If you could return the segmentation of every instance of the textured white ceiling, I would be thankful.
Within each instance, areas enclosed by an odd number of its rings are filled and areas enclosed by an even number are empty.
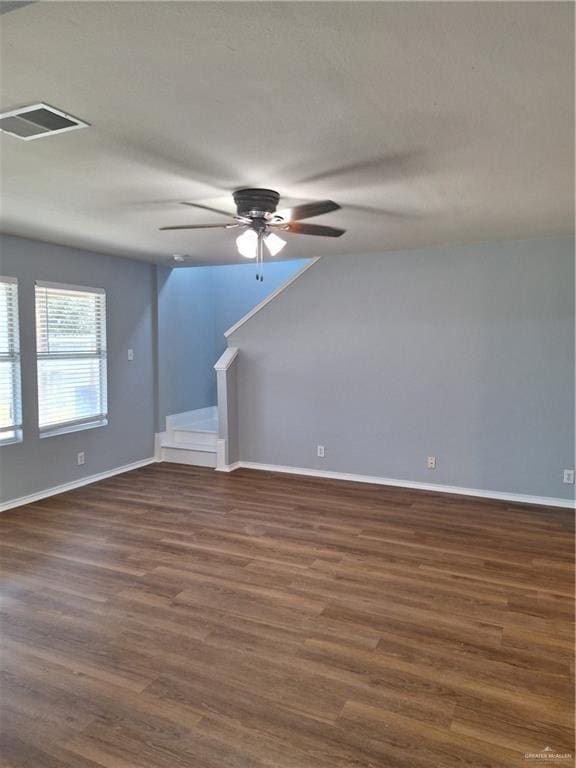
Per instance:
[[[271,186],[292,202],[332,197],[344,209],[312,221],[348,229],[340,240],[288,235],[284,258],[377,251],[449,243],[567,234],[573,231],[574,177],[574,8],[573,3],[143,2],[39,2],[2,15],[1,106],[5,109],[42,100],[90,122],[92,128],[28,143],[0,134],[2,185],[1,227],[4,232],[160,262],[174,253],[190,254],[197,263],[238,262],[232,231],[158,233],[158,226],[219,221],[218,216],[178,205],[183,199],[232,209],[231,190],[241,185]]]

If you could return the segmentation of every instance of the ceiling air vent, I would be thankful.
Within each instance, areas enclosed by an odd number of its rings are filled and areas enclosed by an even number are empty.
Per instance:
[[[89,124],[61,111],[43,103],[39,103],[6,112],[0,114],[0,131],[4,132],[23,140],[28,141],[81,128],[88,127]]]

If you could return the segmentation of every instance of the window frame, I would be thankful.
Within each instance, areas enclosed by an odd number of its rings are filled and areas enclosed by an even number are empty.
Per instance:
[[[0,447],[23,442],[23,420],[22,397],[21,368],[20,333],[19,312],[19,278],[0,275],[0,283],[14,285],[13,329],[13,333],[8,335],[8,353],[0,353],[0,361],[12,363],[12,384],[11,389],[12,401],[11,405],[14,415],[14,423],[12,427],[0,428]],[[2,433],[14,433],[9,437],[2,437]]]
[[[103,303],[101,337],[103,346],[99,351],[95,352],[74,351],[70,352],[40,352],[38,335],[36,341],[37,386],[38,408],[38,431],[40,439],[106,426],[108,422],[108,354],[107,331],[107,301],[106,290],[102,288],[36,280],[35,285],[35,325],[37,334],[38,322],[38,289],[78,292],[101,296]],[[41,360],[98,360],[100,364],[100,398],[103,403],[103,410],[101,414],[68,421],[56,422],[44,426],[40,426],[40,404],[41,400],[40,379],[40,364]]]

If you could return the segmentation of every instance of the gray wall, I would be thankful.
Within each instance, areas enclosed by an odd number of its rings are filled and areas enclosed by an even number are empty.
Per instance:
[[[562,484],[562,469],[574,467],[574,248],[571,240],[547,240],[445,248],[357,257],[325,257],[229,338],[229,345],[241,348],[238,360],[240,460],[311,468],[496,491],[571,499],[575,487]],[[426,470],[426,456],[437,456],[438,469]],[[316,444],[325,445],[326,458],[316,458]]]
[[[308,260],[294,260],[265,264],[264,282],[255,281],[255,265],[251,263],[214,267],[173,269],[158,267],[157,273],[158,291],[158,396],[157,431],[165,431],[165,416],[190,410],[216,405],[216,378],[213,366],[226,348],[224,332],[306,264]]]
[[[229,343],[242,349],[238,362],[241,460],[331,470],[492,490],[571,498],[574,487],[561,484],[562,469],[574,466],[574,244],[567,240],[546,240],[351,257],[326,257],[234,334]],[[19,277],[23,388],[24,442],[0,448],[0,502],[153,456],[154,417],[215,403],[213,364],[221,352],[223,331],[303,265],[299,262],[279,263],[268,269],[263,287],[256,283],[250,266],[165,271],[143,263],[3,235],[0,240],[0,273]],[[109,426],[39,440],[37,433],[34,280],[100,286],[107,290],[109,359]],[[427,455],[438,456],[438,470],[424,468]],[[316,459],[316,444],[326,445],[326,459]],[[86,451],[86,466],[76,466],[76,452]],[[135,349],[135,361],[127,362],[127,348]],[[158,328],[153,319],[158,304]]]
[[[19,281],[19,307],[21,338],[24,438],[22,443],[0,447],[0,502],[26,495],[153,456],[154,413],[153,316],[154,270],[149,264],[8,236],[0,236],[0,274],[17,277]],[[39,439],[37,425],[34,295],[34,280],[42,280],[105,288],[107,297],[108,389],[109,422],[107,426],[63,435]],[[76,466],[77,451],[86,451],[86,465]],[[134,362],[127,361],[127,348],[134,348]]]

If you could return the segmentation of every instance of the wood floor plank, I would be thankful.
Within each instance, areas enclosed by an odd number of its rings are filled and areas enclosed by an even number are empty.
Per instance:
[[[574,520],[570,511],[407,490],[243,470],[227,475],[205,469],[165,463],[150,466],[4,513],[0,519],[2,737],[0,759],[1,768],[512,768],[528,765],[523,754],[545,749],[574,754]]]

